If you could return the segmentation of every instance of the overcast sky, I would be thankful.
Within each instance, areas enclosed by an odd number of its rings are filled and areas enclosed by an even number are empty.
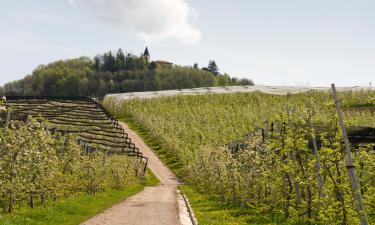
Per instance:
[[[182,65],[192,65],[196,62],[201,66],[206,66],[210,59],[215,59],[221,71],[239,77],[246,77],[254,80],[258,84],[328,86],[332,81],[342,86],[367,85],[371,82],[375,83],[375,0],[369,0],[191,0],[0,0],[0,85],[13,80],[19,79],[30,73],[36,66],[57,60],[85,56],[92,57],[99,53],[120,48],[139,55],[147,44],[153,60],[159,59],[166,60]]]

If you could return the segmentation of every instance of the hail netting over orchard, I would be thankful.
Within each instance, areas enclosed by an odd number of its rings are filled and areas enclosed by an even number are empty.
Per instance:
[[[328,87],[315,87],[281,86],[265,86],[258,85],[254,86],[236,86],[214,87],[207,87],[187,89],[166,90],[162,91],[133,92],[125,93],[107,94],[105,98],[114,98],[118,100],[126,100],[136,98],[153,98],[173,96],[180,95],[195,95],[213,93],[220,94],[243,93],[247,93],[259,91],[265,93],[271,94],[282,95],[306,92],[314,90],[317,91],[328,91],[331,89]],[[352,91],[371,90],[375,90],[375,87],[363,87],[357,86],[355,87],[344,87],[336,88],[340,91]]]

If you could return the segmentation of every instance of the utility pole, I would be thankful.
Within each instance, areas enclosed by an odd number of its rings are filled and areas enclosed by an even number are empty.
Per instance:
[[[345,150],[347,155],[346,166],[350,182],[351,189],[353,193],[354,197],[355,203],[360,220],[360,224],[363,225],[367,225],[369,224],[364,206],[363,200],[358,180],[356,173],[356,171],[351,154],[349,143],[346,130],[343,119],[341,108],[340,100],[338,100],[337,92],[336,91],[335,84],[331,84],[333,94],[336,106],[339,121],[342,132],[342,137],[344,140]]]

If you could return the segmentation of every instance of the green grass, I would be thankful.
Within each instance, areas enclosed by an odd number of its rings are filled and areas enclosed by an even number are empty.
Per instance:
[[[129,127],[138,133],[168,167],[180,178],[184,178],[182,166],[171,150],[162,146],[176,146],[176,155],[187,155],[188,150],[202,149],[227,143],[254,129],[256,125],[261,125],[265,120],[274,121],[278,113],[284,113],[285,104],[290,104],[294,106],[304,105],[307,98],[314,99],[314,104],[319,108],[330,112],[332,108],[332,95],[325,93],[313,92],[306,94],[299,94],[286,97],[269,95],[258,93],[248,94],[185,96],[147,100],[135,100],[124,102],[113,102],[113,111],[122,116],[126,116],[122,120],[128,123]],[[235,225],[248,224],[252,225],[269,224],[292,225],[305,224],[293,221],[303,219],[307,216],[294,216],[286,222],[282,213],[270,214],[269,206],[249,205],[242,215],[238,215],[239,207],[222,203],[217,199],[190,187],[181,187],[188,197],[200,224],[216,224]],[[360,95],[350,98],[350,93],[343,96],[343,106],[353,106],[353,102],[359,102],[361,107],[371,107],[366,101],[370,98]],[[369,126],[374,123],[370,114],[361,114],[354,118],[350,117],[356,125],[365,124]],[[375,223],[370,215],[370,224]],[[161,138],[152,137],[153,133]],[[319,120],[326,120],[323,115]],[[282,211],[281,207],[274,210]]]
[[[229,206],[225,204],[220,204],[218,200],[203,194],[201,194],[189,186],[184,185],[179,187],[187,196],[200,225],[243,225],[278,224],[286,224],[281,222],[281,219],[276,218],[272,220],[269,216],[260,216],[256,213],[251,213],[251,211],[247,211],[242,215],[238,215],[238,207]],[[129,128],[136,132],[145,142],[172,171],[180,178],[183,174],[182,166],[178,163],[178,159],[163,147],[158,139],[149,134],[150,133],[130,117],[126,117],[119,120],[128,123]]]
[[[107,190],[106,192],[93,195],[82,193],[72,197],[54,202],[49,203],[45,206],[40,206],[33,209],[27,208],[19,209],[13,214],[9,214],[3,215],[0,219],[0,224],[3,225],[76,225],[92,217],[110,207],[143,190],[145,186],[154,186],[160,182],[156,178],[149,170],[147,174],[148,178],[146,184],[136,184],[127,188],[126,190]]]
[[[248,211],[243,215],[238,215],[238,207],[230,207],[225,204],[220,204],[218,200],[199,193],[190,186],[184,185],[180,187],[183,192],[187,196],[200,225],[240,225],[247,224],[245,225],[276,224],[282,224],[280,223],[274,223],[269,217],[256,215],[252,215]],[[172,171],[180,178],[183,174],[182,166],[178,162],[175,156],[170,153],[161,145],[159,140],[151,135],[149,132],[131,118],[128,116],[118,120],[126,122],[130,129],[136,132],[145,142]]]
[[[221,203],[216,199],[212,197],[202,194],[198,192],[193,188],[189,186],[184,185],[179,187],[187,197],[193,209],[195,215],[198,221],[199,225],[265,225],[303,225],[303,223],[288,223],[283,220],[282,215],[276,215],[272,217],[269,215],[261,213],[257,210],[251,209],[247,209],[240,215],[238,214],[239,210],[239,206],[230,206],[225,203]]]
[[[190,186],[184,185],[180,186],[180,188],[187,197],[196,217],[198,221],[199,225],[223,225],[221,224],[230,225],[303,225],[308,223],[296,222],[289,222],[284,220],[282,215],[273,216],[273,217],[265,213],[259,212],[259,210],[253,209],[248,209],[244,211],[242,215],[238,215],[239,207],[233,206],[229,206],[226,204],[221,202],[214,198],[200,193]],[[370,224],[375,224],[375,219],[374,215],[368,215],[368,217]]]
[[[182,166],[174,154],[173,154],[165,148],[162,145],[158,139],[154,137],[145,129],[139,124],[132,119],[131,117],[127,116],[128,117],[120,118],[119,120],[124,122],[128,125],[130,129],[136,132],[145,142],[157,155],[159,158],[177,177],[182,178],[184,177],[184,172],[182,168]]]

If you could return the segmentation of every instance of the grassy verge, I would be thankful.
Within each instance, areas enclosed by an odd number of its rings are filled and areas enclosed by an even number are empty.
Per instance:
[[[298,225],[296,224],[303,225],[302,223],[288,223],[283,220],[282,215],[278,215],[272,216],[265,214],[260,213],[258,210],[247,209],[240,215],[238,214],[239,210],[239,207],[233,206],[229,206],[225,203],[221,203],[216,199],[198,192],[193,188],[189,186],[184,185],[180,187],[189,200],[190,203],[194,211],[194,213],[200,225],[220,225],[224,224],[229,225]]]
[[[154,186],[160,182],[156,178],[149,170],[147,174],[149,180],[144,184],[137,184],[129,187],[125,190],[107,190],[106,192],[93,195],[82,193],[72,197],[47,204],[46,206],[39,206],[34,209],[26,208],[20,209],[15,213],[11,215],[9,214],[3,215],[0,219],[0,225],[50,225],[77,225],[108,208],[143,190],[145,186]]]
[[[137,133],[145,142],[157,155],[162,162],[178,177],[183,179],[184,173],[182,166],[176,157],[176,156],[171,153],[171,152],[164,148],[159,140],[151,135],[150,134],[147,130],[138,123],[134,121],[131,117],[127,116],[127,117],[119,119],[121,121],[126,122],[130,129],[131,129]]]
[[[239,207],[235,206],[228,206],[227,204],[223,203],[214,198],[200,193],[190,186],[183,185],[179,187],[187,197],[197,219],[200,225],[220,225],[224,224],[229,225],[305,225],[309,224],[298,221],[294,222],[286,221],[285,220],[282,214],[278,215],[271,216],[267,213],[263,213],[256,209],[248,209],[244,211],[241,215],[238,215]],[[375,224],[375,218],[374,214],[368,214],[369,224]]]
[[[188,198],[195,214],[200,225],[223,225],[221,224],[230,225],[236,225],[249,224],[253,225],[266,224],[281,224],[279,223],[274,223],[267,217],[261,217],[258,215],[249,216],[249,212],[247,212],[242,216],[237,215],[239,209],[235,207],[229,207],[225,204],[218,204],[217,200],[208,196],[199,193],[191,187],[183,185],[181,188]],[[136,132],[145,142],[172,171],[180,178],[183,174],[182,166],[178,163],[178,159],[163,147],[158,139],[150,135],[148,131],[130,117],[120,118],[120,120],[128,124],[129,128]]]
[[[250,209],[245,210],[242,215],[238,215],[239,209],[238,207],[230,206],[221,203],[216,199],[198,192],[189,186],[183,185],[181,188],[188,198],[195,214],[200,225],[223,225],[221,224],[230,225],[258,225],[262,224],[273,225],[290,225],[303,224],[297,223],[295,224],[283,222],[282,216],[276,216],[272,217],[268,215],[259,215],[258,210]],[[176,157],[164,148],[158,139],[154,137],[140,124],[133,120],[131,117],[128,116],[120,119],[128,124],[129,128],[136,132],[145,142],[172,171],[180,178],[182,178],[184,173],[181,165]]]

